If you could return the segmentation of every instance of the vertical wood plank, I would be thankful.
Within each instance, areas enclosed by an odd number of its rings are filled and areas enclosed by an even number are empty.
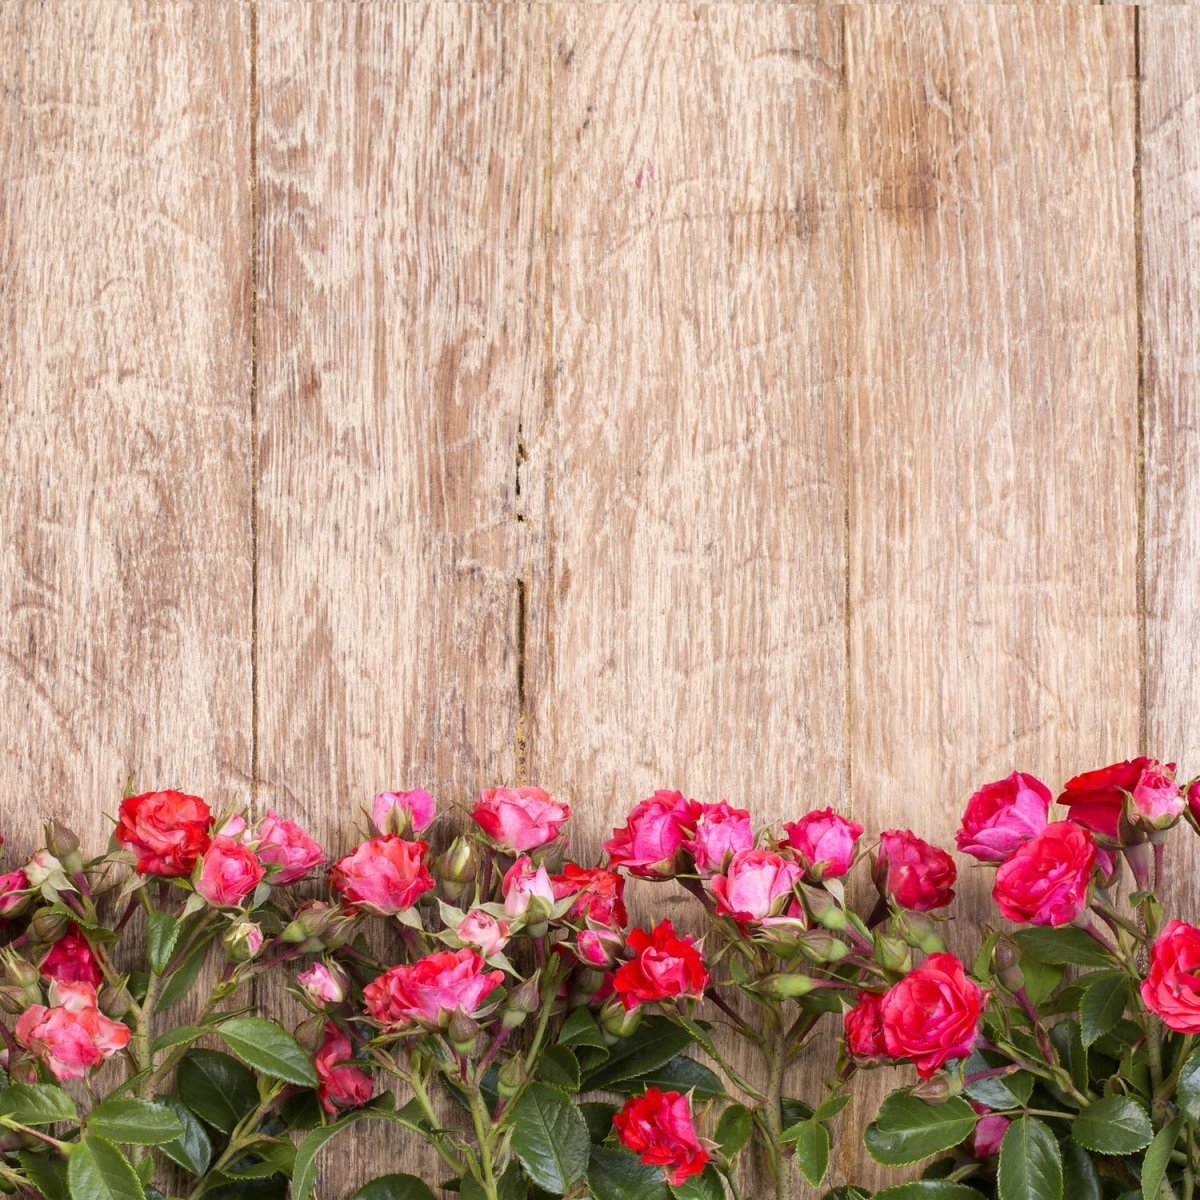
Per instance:
[[[851,264],[854,304],[849,360],[850,455],[851,748],[856,806],[873,827],[904,826],[946,843],[974,786],[1022,768],[1057,786],[1069,773],[1137,751],[1139,724],[1137,353],[1134,238],[1134,37],[1130,11],[950,8],[847,9],[847,159],[852,207]],[[959,922],[950,939],[964,949],[976,942],[972,917],[991,915],[984,874],[963,872]],[[843,1147],[842,1174],[863,1176],[861,1150]]]
[[[1200,452],[1197,399],[1200,388],[1200,318],[1194,301],[1200,282],[1200,28],[1200,13],[1190,9],[1144,8],[1140,11],[1142,177],[1144,238],[1143,262],[1145,471],[1146,661],[1146,751],[1176,760],[1184,779],[1200,773],[1200,725],[1195,716],[1194,661],[1200,638],[1200,602],[1190,578],[1200,554],[1200,481],[1192,467]],[[1179,917],[1194,921],[1200,899],[1193,858],[1183,856],[1180,842],[1171,841],[1168,852],[1184,870],[1168,870]]]
[[[266,5],[259,8],[260,364],[259,707],[263,805],[287,805],[336,850],[349,847],[374,792],[427,785],[444,808],[466,803],[481,786],[514,779],[517,770],[519,541],[515,505],[520,413],[542,382],[544,306],[541,235],[544,128],[543,13],[515,5]],[[405,1140],[362,1137],[332,1147],[325,1173],[343,1195],[374,1174],[405,1169],[436,1180],[437,1162]]]
[[[530,777],[574,805],[573,853],[587,859],[632,805],[660,786],[750,807],[764,824],[824,803],[844,803],[844,503],[840,359],[843,331],[837,195],[840,37],[837,11],[785,6],[562,6],[553,18],[553,382],[544,419],[529,446],[531,526],[548,551],[532,582],[528,647]],[[683,918],[688,908],[681,891],[632,883],[635,919]]]
[[[11,857],[29,852],[43,817],[52,813],[77,826],[91,852],[105,847],[127,774],[134,769],[145,787],[180,787],[206,795],[216,808],[249,795],[251,735],[250,153],[249,41],[245,10],[237,3],[103,3],[57,7],[17,3],[0,8],[0,169],[0,468],[7,491],[0,513],[0,727],[0,794]]]

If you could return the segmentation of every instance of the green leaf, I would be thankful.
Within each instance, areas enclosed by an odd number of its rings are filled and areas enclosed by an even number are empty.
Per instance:
[[[362,1120],[375,1119],[395,1120],[394,1097],[391,1093],[386,1093],[362,1108],[353,1110],[327,1125],[314,1129],[303,1138],[297,1148],[291,1187],[291,1200],[311,1200],[313,1188],[316,1180],[316,1158],[322,1148],[348,1126]]]
[[[1084,1047],[1088,1047],[1115,1027],[1123,1015],[1129,998],[1128,979],[1122,971],[1103,971],[1087,976],[1080,984],[1086,988],[1079,1006],[1081,1036]]]
[[[216,1031],[234,1053],[263,1074],[288,1083],[306,1087],[317,1087],[319,1082],[311,1058],[295,1039],[276,1022],[256,1017],[238,1017],[216,1026]]]
[[[1131,1154],[1146,1147],[1154,1136],[1150,1120],[1144,1108],[1134,1100],[1123,1096],[1109,1096],[1094,1102],[1083,1109],[1075,1119],[1072,1135],[1080,1145],[1095,1152],[1112,1156]]]
[[[21,1151],[16,1156],[22,1169],[28,1178],[42,1194],[45,1200],[70,1200],[67,1176],[67,1162],[55,1153]]]
[[[210,1031],[199,1026],[191,1025],[177,1027],[165,1032],[155,1039],[152,1045],[152,1053],[156,1055],[163,1050],[178,1046],[197,1039]]]
[[[1082,929],[1069,925],[1056,928],[1044,927],[1028,927],[1017,931],[1011,936],[1025,953],[1040,961],[1051,965],[1068,964],[1078,966],[1095,966],[1112,967],[1116,965],[1116,959]]]
[[[784,1143],[794,1143],[796,1164],[813,1188],[820,1185],[828,1167],[830,1152],[830,1137],[825,1125],[813,1120],[798,1123],[785,1130],[782,1136]]]
[[[999,1111],[1022,1106],[1027,1102],[1032,1091],[1033,1077],[1024,1071],[1002,1076],[992,1076],[976,1080],[964,1085],[964,1090],[969,1097],[991,1109]],[[964,1063],[963,1071],[965,1076],[976,1075],[1005,1064],[1001,1062],[991,1062],[976,1050]]]
[[[1091,1156],[1073,1138],[1067,1137],[1061,1143],[1064,1178],[1064,1195],[1072,1200],[1102,1200],[1102,1187]]]
[[[633,1035],[619,1040],[611,1046],[608,1059],[584,1075],[582,1083],[587,1090],[618,1090],[612,1085],[639,1078],[661,1067],[683,1051],[692,1042],[688,1032],[664,1018],[654,1017],[642,1021]]]
[[[999,1200],[1061,1200],[1063,1193],[1063,1171],[1061,1155],[1057,1141],[1049,1128],[1036,1118],[1022,1117],[1012,1122],[1005,1134],[1001,1145],[998,1178]]]
[[[114,1143],[146,1145],[157,1145],[175,1140],[183,1134],[183,1125],[175,1113],[164,1105],[136,1099],[108,1099],[93,1108],[87,1119],[87,1131]]]
[[[570,1048],[560,1045],[545,1048],[538,1060],[539,1074],[544,1081],[572,1092],[577,1092],[580,1086],[581,1076],[579,1062]]]
[[[497,1181],[496,1200],[527,1200],[528,1190],[524,1177],[517,1163],[513,1161]],[[461,1200],[488,1200],[485,1190],[474,1178],[468,1175],[461,1180],[460,1196]],[[539,1193],[540,1197],[550,1200],[545,1193]]]
[[[671,1200],[671,1193],[665,1182],[662,1168],[641,1163],[639,1159],[625,1150],[593,1145],[591,1149],[587,1177],[588,1186],[595,1200]]]
[[[579,1008],[570,1014],[563,1023],[558,1038],[558,1044],[567,1046],[572,1045],[586,1045],[602,1051],[607,1054],[608,1046],[598,1025],[587,1008]]]
[[[709,1164],[698,1174],[690,1177],[678,1185],[669,1185],[671,1194],[678,1200],[725,1200],[725,1189],[720,1177],[713,1166]]]
[[[968,1102],[960,1097],[954,1097],[939,1105],[930,1105],[904,1091],[896,1091],[886,1098],[875,1121],[868,1126],[864,1134],[864,1145],[875,1160],[886,1165],[908,1165],[958,1145],[975,1129],[976,1115]]]
[[[613,1130],[613,1117],[618,1109],[614,1104],[596,1101],[580,1103],[579,1108],[583,1116],[589,1132],[590,1140],[595,1144],[602,1144]]]
[[[529,1178],[537,1186],[552,1193],[561,1194],[586,1173],[588,1167],[589,1139],[586,1123],[573,1100],[558,1089],[543,1083],[532,1083],[519,1097],[508,1118],[512,1126],[512,1148]]]
[[[724,1087],[719,1077],[710,1069],[686,1054],[679,1054],[661,1066],[636,1077],[608,1085],[607,1089],[626,1095],[641,1092],[647,1087],[657,1087],[664,1090],[693,1091],[697,1099],[705,1100],[725,1095]]]
[[[166,968],[173,952],[180,932],[180,923],[170,914],[151,909],[147,914],[146,923],[146,932],[147,954],[153,971],[158,975]]]
[[[47,1125],[66,1120],[78,1120],[75,1103],[65,1090],[55,1085],[19,1083],[0,1090],[0,1114],[12,1117],[16,1122],[29,1126]]]
[[[379,1177],[371,1181],[353,1195],[352,1200],[434,1200],[433,1194],[427,1185],[420,1179],[412,1175],[398,1173]]]
[[[1158,1200],[1159,1192],[1170,1162],[1170,1158],[1183,1126],[1183,1116],[1177,1116],[1156,1134],[1145,1153],[1142,1166],[1141,1183],[1143,1200]]]
[[[983,1200],[983,1194],[975,1189],[964,1184],[950,1182],[943,1180],[919,1180],[888,1187],[876,1193],[873,1200]]]
[[[709,1056],[716,1060],[720,1059],[714,1043],[709,1033],[702,1025],[681,1013],[675,1018],[682,1027],[689,1032],[694,1042],[702,1047]]]
[[[160,1146],[161,1153],[194,1176],[201,1176],[207,1170],[212,1158],[212,1148],[211,1141],[203,1125],[194,1113],[180,1101],[172,1097],[159,1097],[160,1101],[176,1115],[182,1127],[182,1132],[179,1137]]]
[[[753,1131],[753,1116],[749,1109],[739,1103],[732,1103],[724,1109],[717,1125],[715,1134],[716,1140],[726,1159],[732,1159],[748,1141]]]
[[[1175,1102],[1191,1124],[1200,1124],[1200,1048],[1197,1048],[1185,1061],[1179,1075],[1176,1087]]]
[[[191,991],[194,986],[206,959],[210,938],[205,938],[189,952],[179,967],[166,977],[158,996],[157,1011],[166,1012]]]
[[[199,1048],[188,1051],[180,1062],[177,1074],[177,1092],[188,1108],[206,1123],[224,1133],[230,1133],[235,1126],[258,1102],[257,1086],[253,1075],[244,1065],[223,1052]]]
[[[847,1092],[835,1092],[824,1099],[818,1106],[814,1113],[814,1119],[823,1122],[828,1121],[843,1111],[851,1101],[851,1095]]]
[[[141,1182],[131,1165],[116,1145],[100,1137],[89,1135],[80,1142],[71,1146],[68,1163],[68,1182],[72,1200],[144,1200],[145,1193]]]

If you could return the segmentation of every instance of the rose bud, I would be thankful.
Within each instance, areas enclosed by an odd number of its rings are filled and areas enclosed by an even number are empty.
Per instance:
[[[190,875],[198,859],[208,845],[212,814],[207,804],[200,798],[175,791],[163,791],[128,797],[122,803],[114,836],[119,845],[137,855],[137,873],[168,877]]]
[[[1005,939],[1000,939],[992,950],[992,963],[993,971],[1000,983],[1010,992],[1020,991],[1024,986],[1024,976],[1019,964],[1019,956],[1013,945]]]
[[[31,1000],[40,999],[40,991],[38,987],[40,976],[38,969],[10,947],[2,947],[0,951],[0,964],[2,964],[4,982],[15,987],[29,989]]]
[[[47,849],[41,849],[36,852],[23,869],[31,887],[39,889],[50,889],[54,891],[71,891],[75,890],[66,876],[62,862]]]
[[[781,915],[794,897],[793,890],[801,875],[800,867],[794,862],[773,851],[762,849],[741,850],[733,856],[725,874],[712,877],[708,882],[716,901],[716,911],[743,923]]]
[[[682,843],[684,848],[691,854],[695,871],[702,876],[709,876],[725,868],[733,854],[753,847],[754,838],[749,811],[732,808],[723,800],[718,803],[698,805],[693,835]]]
[[[613,1125],[623,1146],[639,1156],[643,1164],[661,1166],[666,1181],[675,1188],[683,1184],[687,1179],[704,1171],[712,1144],[699,1138],[694,1128],[689,1095],[649,1087],[642,1096],[629,1098],[613,1118]]]
[[[0,985],[0,1010],[10,1015],[21,1015],[30,1005],[30,999],[23,989],[13,987],[9,985]],[[39,992],[36,1003],[40,1002],[41,997]]]
[[[261,929],[252,920],[240,919],[231,925],[224,935],[222,942],[224,952],[228,961],[234,963],[244,963],[252,960],[260,951],[264,941]]]
[[[975,1047],[986,995],[976,983],[966,977],[962,962],[955,955],[943,953],[929,956],[923,964],[889,989],[881,1001],[884,1040],[889,1056],[913,1061],[918,1074],[923,1079],[931,1078],[948,1060],[967,1057]]]
[[[847,930],[849,922],[844,909],[832,895],[824,889],[801,884],[799,888],[806,911],[815,922],[825,928],[835,932]]]
[[[782,1000],[799,998],[810,993],[814,986],[814,980],[809,976],[798,973],[788,973],[768,976],[755,985],[753,990],[770,998]]]
[[[1139,988],[1142,998],[1148,1010],[1158,1016],[1169,1029],[1186,1034],[1200,1033],[1200,928],[1178,920],[1172,920],[1164,927],[1151,948],[1149,972]]]
[[[28,890],[31,885],[23,870],[18,869],[0,876],[0,919],[8,919],[19,915],[31,904],[33,899]]]
[[[74,927],[72,922],[63,914],[54,912],[49,909],[44,908],[36,911],[31,919],[29,929],[34,939],[41,942],[55,942],[67,933],[69,929]]]
[[[219,835],[213,838],[202,857],[200,868],[194,884],[196,892],[214,907],[236,907],[254,891],[265,875],[265,868],[247,846],[229,837]]]
[[[1005,1135],[1011,1122],[1008,1118],[994,1114],[988,1107],[971,1100],[971,1106],[979,1116],[972,1138],[972,1149],[976,1158],[981,1159],[989,1158],[998,1154]]]
[[[522,1024],[529,1014],[536,1011],[540,1005],[540,978],[536,974],[520,984],[509,996],[502,1018],[503,1025],[507,1028],[515,1028]]]
[[[612,868],[623,868],[632,875],[653,880],[666,880],[674,877],[682,866],[681,859],[685,852],[684,844],[695,836],[701,806],[676,791],[661,790],[632,809],[624,829],[614,829],[613,837],[603,844]]]
[[[411,964],[399,964],[377,978],[364,989],[364,1000],[371,1016],[383,1027],[420,1025],[432,1029],[447,1029],[454,1012],[461,1011],[472,1017],[479,1015],[486,999],[505,980],[503,971],[485,971],[485,960],[470,948],[435,952]]]
[[[298,1025],[293,1032],[294,1039],[306,1050],[311,1054],[315,1054],[319,1049],[324,1041],[327,1018],[321,1012],[307,1018]]]
[[[414,789],[409,791],[383,792],[375,796],[373,806],[373,824],[380,834],[407,837],[414,833],[419,834],[430,825],[435,814],[435,803],[429,792],[423,789]]]
[[[599,1016],[599,1022],[604,1038],[610,1045],[623,1038],[630,1036],[641,1023],[641,1007],[627,1008],[620,997],[613,995],[602,1007]]]
[[[315,900],[303,903],[280,935],[283,941],[289,944],[299,944],[305,952],[314,953],[324,950],[335,950],[342,946],[353,933],[356,923],[354,914],[338,906]]]
[[[359,1068],[345,1064],[353,1058],[351,1043],[345,1033],[332,1021],[324,1024],[324,1037],[320,1048],[314,1055],[313,1063],[319,1080],[318,1096],[326,1113],[333,1115],[343,1108],[354,1108],[366,1104],[373,1095],[373,1084],[369,1075]]]
[[[270,882],[275,885],[284,886],[300,879],[326,860],[323,848],[297,824],[269,811],[260,824],[256,848],[258,859],[269,868],[279,868],[270,875]]]
[[[853,862],[858,840],[864,831],[861,825],[838,814],[830,806],[823,810],[810,812],[797,821],[783,826],[787,836],[782,844],[795,852],[807,879],[816,882],[845,875]]]
[[[1018,848],[1045,828],[1052,796],[1048,788],[1034,776],[1014,771],[1005,779],[987,784],[976,792],[969,800],[956,838],[957,848],[981,861],[992,862],[1002,861]]]
[[[534,936],[538,936],[538,930],[549,919],[555,904],[554,889],[545,867],[540,865],[535,868],[529,856],[523,855],[517,859],[503,877],[502,886],[505,913],[512,919],[522,918]]]
[[[1138,784],[1147,768],[1161,766],[1148,757],[1139,757],[1078,775],[1068,781],[1057,801],[1068,808],[1070,819],[1113,844],[1127,840],[1128,830],[1125,820],[1126,798]],[[1173,763],[1166,769],[1174,771]]]
[[[83,861],[79,851],[80,844],[78,836],[68,827],[56,819],[52,819],[45,824],[46,847],[61,862],[65,871],[71,875],[83,871]]]
[[[900,908],[926,911],[947,906],[954,897],[953,885],[957,876],[953,861],[946,852],[926,842],[907,830],[885,831],[881,836],[875,863],[874,878],[881,896],[892,899]]]
[[[118,985],[107,984],[100,990],[98,998],[98,1007],[109,1016],[119,1020],[132,1009],[133,999],[126,985],[122,983]]]
[[[98,988],[103,978],[101,969],[86,938],[78,928],[72,925],[52,946],[40,964],[40,972],[44,978],[67,982],[86,982]]]
[[[1000,912],[1007,918],[1016,922],[1047,926],[1059,926],[1073,922],[1086,907],[1095,854],[1091,833],[1072,821],[1051,823],[1039,834],[1016,850],[998,869],[992,893]]]
[[[421,841],[409,842],[391,835],[370,839],[336,863],[329,871],[334,889],[340,893],[348,904],[379,916],[389,916],[411,908],[424,893],[436,885],[426,865],[427,844]]]
[[[453,840],[443,855],[437,860],[436,871],[442,886],[442,892],[448,903],[457,903],[466,896],[470,885],[476,877],[478,867],[477,854],[470,840],[460,835]]]
[[[346,998],[349,991],[349,979],[339,967],[323,962],[317,962],[297,975],[297,981],[308,1001],[318,1008],[328,1005],[341,1004]]]
[[[479,1048],[481,1029],[479,1023],[459,1010],[455,1010],[451,1016],[447,1034],[450,1044],[459,1055],[468,1056],[476,1054]]]
[[[623,963],[615,972],[613,982],[614,991],[627,1011],[644,1004],[679,998],[700,998],[709,982],[709,976],[691,935],[676,935],[671,920],[664,920],[650,932],[635,928],[628,935],[627,946],[636,955],[631,961]]]
[[[960,1094],[962,1087],[955,1087],[955,1080],[944,1072],[928,1078],[924,1078],[912,1088],[910,1094],[930,1104],[939,1104],[944,1103],[953,1096]]]
[[[578,932],[575,939],[575,948],[576,954],[582,964],[601,971],[609,970],[617,963],[625,944],[620,930],[601,929],[586,929]]]
[[[1174,778],[1175,764],[1164,765],[1152,760],[1143,770],[1131,793],[1132,800],[1131,823],[1141,828],[1156,832],[1170,828],[1180,819],[1185,807],[1185,800]]]
[[[890,1057],[884,1040],[881,995],[872,992],[858,991],[855,1005],[845,1011],[843,1018],[843,1028],[847,1050],[854,1059],[862,1064],[871,1064],[886,1060]]]
[[[943,952],[946,946],[937,931],[936,923],[925,914],[910,910],[903,910],[899,915],[894,926],[895,932],[906,944],[927,954]]]
[[[493,845],[503,853],[519,855],[546,845],[555,840],[571,814],[569,806],[554,802],[546,791],[536,787],[503,787],[483,791],[470,815]]]
[[[827,930],[814,930],[806,933],[796,944],[803,958],[814,963],[831,963],[840,961],[850,953],[850,947]]]
[[[1188,812],[1194,824],[1200,823],[1200,776],[1189,783],[1186,796]]]
[[[507,1060],[498,1072],[497,1083],[497,1091],[500,1097],[507,1099],[513,1098],[523,1087],[527,1078],[523,1056],[517,1054]]]
[[[889,973],[906,973],[911,969],[912,957],[911,952],[907,945],[898,938],[887,936],[877,936],[875,940],[874,957],[879,966]]]
[[[508,921],[501,920],[482,910],[476,909],[467,913],[453,931],[462,944],[476,946],[486,959],[501,952],[508,943],[512,931]]]

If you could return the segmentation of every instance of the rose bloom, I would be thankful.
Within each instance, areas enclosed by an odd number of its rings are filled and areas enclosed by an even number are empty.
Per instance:
[[[363,994],[369,1014],[383,1026],[419,1024],[432,1028],[447,1029],[455,1011],[475,1017],[488,995],[503,983],[504,973],[498,970],[486,971],[484,959],[472,949],[464,948],[457,951],[440,951],[430,954],[414,963],[395,966],[366,986]]]
[[[535,868],[529,856],[525,855],[517,859],[503,877],[502,886],[505,913],[511,918],[526,916],[532,922],[547,919],[556,899],[554,887],[544,865],[539,865]]]
[[[699,805],[694,835],[684,842],[684,847],[691,853],[696,872],[701,875],[711,875],[723,869],[734,853],[753,847],[754,838],[749,811],[732,808],[724,799],[720,803]]]
[[[995,1114],[984,1105],[971,1100],[971,1106],[979,1116],[972,1137],[972,1146],[975,1156],[980,1159],[988,1158],[999,1153],[1004,1136],[1011,1122],[1008,1118]]]
[[[659,790],[651,797],[639,803],[631,812],[623,829],[614,829],[613,837],[604,843],[604,849],[609,855],[611,868],[622,867],[635,876],[650,879],[663,880],[673,878],[679,867],[678,859],[686,841],[694,837],[701,806],[677,791]]]
[[[1152,759],[1142,756],[1081,774],[1069,780],[1058,798],[1059,803],[1068,807],[1070,818],[1101,836],[1114,841],[1119,840],[1126,795],[1136,789],[1149,769],[1152,774],[1162,770],[1162,765]],[[1174,771],[1174,764],[1168,764],[1166,771]]]
[[[517,854],[541,847],[553,841],[559,835],[562,825],[570,818],[570,807],[553,801],[547,792],[537,787],[501,787],[482,792],[471,815],[492,843],[503,852]]]
[[[762,849],[741,850],[733,856],[725,874],[714,876],[709,882],[718,913],[732,916],[740,921],[758,920],[779,915],[787,907],[801,874],[798,864],[773,851]]]
[[[643,1163],[662,1167],[666,1181],[673,1186],[679,1186],[691,1176],[703,1171],[709,1159],[707,1144],[698,1138],[695,1130],[688,1096],[675,1091],[664,1091],[650,1086],[642,1096],[630,1097],[612,1119],[621,1144],[639,1156]]]
[[[570,896],[576,896],[575,902],[566,914],[565,919],[571,921],[586,919],[589,923],[609,927],[624,927],[628,921],[628,914],[623,901],[624,878],[617,873],[600,868],[586,869],[569,862],[564,865],[563,872],[550,878],[555,899],[560,900]]]
[[[838,814],[830,806],[823,810],[810,812],[797,821],[784,826],[787,836],[783,844],[795,852],[808,878],[818,882],[824,879],[844,876],[852,864],[858,840],[864,831],[861,825]]]
[[[625,946],[624,938],[620,930],[604,927],[596,929],[583,929],[578,932],[575,939],[575,951],[581,963],[601,971],[609,971],[619,958]]]
[[[1151,948],[1149,971],[1140,988],[1142,998],[1148,1010],[1154,1013],[1172,1030],[1187,1034],[1200,1033],[1200,928],[1178,920],[1172,920],[1163,929]]]
[[[102,973],[89,944],[80,930],[74,925],[54,943],[40,965],[40,972],[43,977],[65,983],[83,982],[97,988],[102,981]]]
[[[297,982],[303,990],[310,1001],[319,1007],[329,1004],[341,1004],[346,998],[350,982],[344,973],[336,967],[331,969],[326,963],[315,962],[307,969],[297,975]]]
[[[1175,764],[1164,765],[1152,761],[1142,772],[1132,791],[1137,823],[1152,829],[1165,829],[1174,824],[1183,813],[1185,801],[1174,778]]]
[[[489,957],[503,950],[510,938],[510,924],[506,921],[500,920],[485,911],[476,909],[469,912],[459,923],[454,932],[463,943],[477,947],[485,957]]]
[[[998,869],[992,895],[1002,914],[1011,921],[1047,926],[1058,926],[1072,922],[1086,906],[1095,857],[1094,841],[1088,831],[1070,820],[1047,825],[1041,833],[1018,848]]]
[[[325,854],[321,846],[297,824],[269,811],[259,827],[257,853],[259,860],[267,866],[277,866],[282,869],[271,876],[271,883],[285,885],[300,879],[312,869],[325,861]]]
[[[947,906],[954,897],[953,885],[956,879],[956,869],[952,859],[945,851],[931,845],[907,830],[885,831],[881,836],[875,871],[876,882],[881,894],[892,897],[901,908],[918,911],[926,911]]]
[[[24,870],[18,869],[0,876],[0,919],[7,918],[18,914],[29,898],[24,891],[31,886]]]
[[[966,1057],[973,1050],[986,997],[981,988],[966,976],[963,964],[954,954],[936,953],[884,993],[881,1005],[885,1048],[891,1057],[909,1059],[914,1062],[918,1075],[928,1079],[949,1059]]]
[[[337,1113],[339,1109],[361,1107],[373,1097],[373,1084],[370,1076],[358,1067],[344,1065],[353,1055],[351,1044],[345,1033],[334,1022],[328,1021],[324,1025],[323,1042],[312,1059],[319,1080],[318,1095],[325,1111],[331,1115]]]
[[[434,887],[435,883],[426,866],[427,844],[422,841],[407,841],[392,834],[371,839],[334,864],[330,871],[333,887],[351,904],[376,914],[386,916],[411,908],[423,893]]]
[[[138,856],[137,870],[139,874],[173,877],[190,874],[197,860],[208,846],[211,811],[203,799],[176,791],[160,791],[127,798],[121,804],[114,837],[121,846]]]
[[[856,1060],[865,1063],[880,1061],[889,1057],[883,1035],[882,996],[878,993],[858,991],[856,1005],[844,1011],[843,1026],[847,1049]]]
[[[1187,806],[1193,817],[1200,821],[1200,778],[1196,778],[1189,786],[1187,793]]]
[[[957,848],[981,861],[999,862],[1046,827],[1052,797],[1048,788],[1033,776],[1019,772],[1014,772],[1005,779],[984,785],[969,800],[956,838]]]
[[[670,920],[665,920],[649,932],[636,928],[629,933],[625,943],[636,957],[617,968],[612,985],[627,1012],[641,1005],[677,997],[700,998],[708,984],[709,976],[693,937],[677,935]]]
[[[404,836],[411,832],[419,833],[429,826],[435,814],[435,803],[429,792],[422,788],[398,792],[382,792],[375,796],[373,806],[373,823],[381,834],[393,834]]]
[[[199,874],[195,883],[195,890],[209,903],[218,907],[236,906],[253,891],[265,876],[265,869],[248,847],[228,837],[216,836],[204,854]]]
[[[17,1041],[43,1062],[58,1081],[83,1078],[90,1069],[126,1046],[130,1038],[129,1027],[104,1016],[96,1006],[96,990],[90,983],[54,981],[50,986],[51,1007],[36,1003],[25,1010],[16,1021],[14,1032]]]

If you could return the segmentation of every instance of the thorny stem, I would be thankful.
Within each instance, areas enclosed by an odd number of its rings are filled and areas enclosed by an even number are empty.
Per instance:
[[[789,1190],[785,1161],[782,1154],[782,1098],[785,1057],[782,1046],[777,1044],[776,1038],[782,1028],[781,1015],[772,1009],[772,1019],[764,1037],[760,1040],[760,1048],[768,1068],[767,1095],[765,1103],[767,1129],[769,1136],[769,1157],[771,1169],[774,1175],[776,1200],[788,1200]]]

